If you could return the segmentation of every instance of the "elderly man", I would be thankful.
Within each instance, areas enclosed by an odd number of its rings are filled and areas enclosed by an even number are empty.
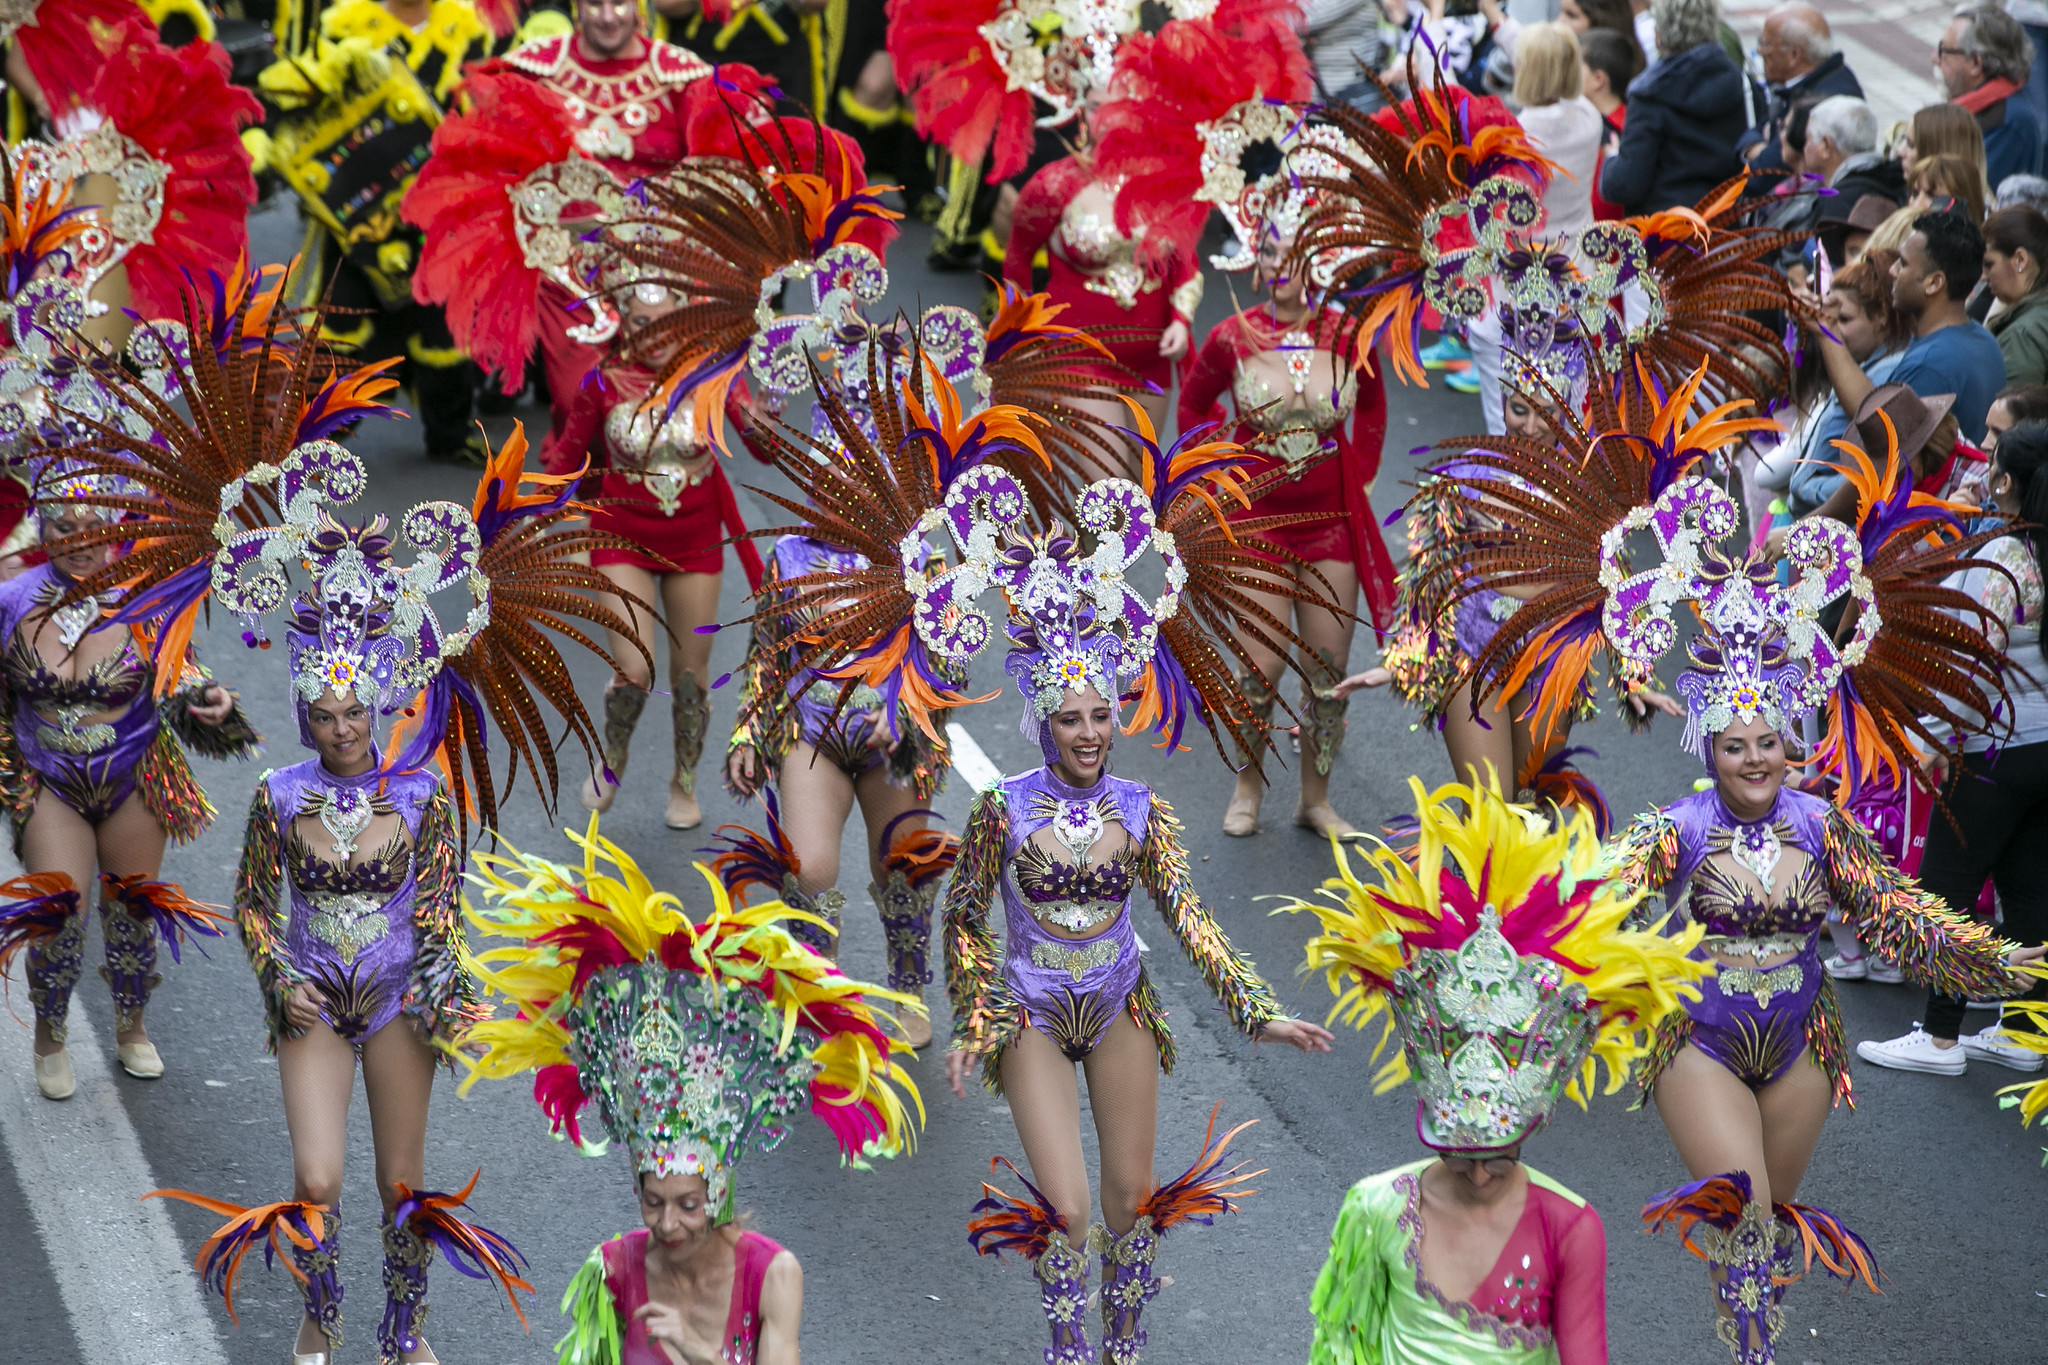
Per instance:
[[[1808,95],[1862,97],[1860,82],[1835,47],[1827,20],[1818,10],[1807,4],[1786,4],[1768,13],[1756,44],[1769,92],[1768,115],[1761,123],[1745,131],[1737,145],[1745,160],[1758,171],[1785,170],[1778,143],[1792,103]]]
[[[1907,195],[1899,163],[1885,160],[1877,150],[1878,120],[1868,104],[1859,98],[1839,94],[1826,99],[1813,108],[1808,120],[1802,170],[1819,178],[1835,194],[1818,198],[1815,226],[1823,228],[1831,221],[1845,221],[1863,196],[1876,196],[1898,206]],[[1845,263],[1838,258],[1832,262],[1838,268]]]
[[[1936,51],[1935,69],[1950,101],[1972,111],[1983,133],[1989,186],[1996,186],[2008,175],[2040,171],[2043,129],[2040,118],[2024,93],[2033,59],[2033,49],[2020,23],[1997,4],[1981,4],[1957,9]]]

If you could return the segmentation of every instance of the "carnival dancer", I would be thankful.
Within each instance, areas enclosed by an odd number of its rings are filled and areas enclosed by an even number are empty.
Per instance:
[[[219,936],[221,918],[195,905],[176,884],[157,880],[167,840],[188,843],[211,825],[215,812],[186,762],[187,749],[209,758],[249,758],[261,742],[231,694],[192,659],[171,686],[162,686],[128,629],[104,622],[98,597],[70,604],[71,588],[114,558],[116,546],[105,542],[50,558],[0,586],[0,709],[0,756],[10,776],[6,794],[15,854],[28,874],[4,889],[17,900],[0,910],[0,940],[27,941],[27,976],[35,1017],[35,1075],[41,1094],[61,1101],[75,1091],[64,1022],[85,952],[86,890],[97,885],[106,979],[115,1003],[116,1053],[124,1072],[141,1079],[162,1077],[165,1065],[145,1026],[144,1010],[158,983],[158,937],[175,960],[189,935]],[[121,495],[120,484],[49,461],[36,475],[36,519],[44,546],[120,519],[71,501],[77,494]]]
[[[1380,1048],[1397,1031],[1402,1051],[1375,1085],[1376,1094],[1413,1080],[1416,1135],[1433,1155],[1359,1181],[1346,1196],[1309,1306],[1317,1319],[1313,1365],[1422,1361],[1469,1365],[1538,1361],[1583,1365],[1606,1363],[1605,1240],[1601,1217],[1585,1200],[1524,1163],[1523,1150],[1565,1095],[1584,1106],[1604,1063],[1611,1094],[1644,1055],[1658,1021],[1680,1009],[1709,968],[1688,954],[1703,932],[1696,926],[1674,937],[1624,927],[1640,893],[1604,877],[1601,845],[1587,812],[1572,811],[1557,829],[1544,814],[1504,803],[1496,784],[1450,784],[1429,793],[1412,777],[1420,835],[1412,858],[1383,845],[1366,850],[1368,877],[1357,876],[1342,844],[1332,841],[1340,875],[1324,883],[1321,900],[1292,902],[1284,909],[1315,914],[1325,932],[1309,942],[1305,972],[1322,972],[1337,1000],[1331,1012],[1361,1029],[1384,1016]]]
[[[200,1253],[210,1284],[230,1294],[239,1256],[260,1243],[289,1254],[306,1301],[295,1351],[321,1365],[341,1342],[340,1190],[347,1113],[360,1057],[377,1135],[386,1303],[377,1341],[384,1362],[434,1360],[421,1334],[428,1269],[436,1246],[467,1274],[496,1275],[510,1292],[525,1287],[511,1244],[456,1215],[467,1196],[423,1191],[427,1110],[437,1057],[483,1013],[469,971],[458,906],[466,825],[496,828],[499,787],[487,765],[491,720],[550,805],[559,776],[554,744],[539,703],[547,702],[594,760],[597,736],[547,628],[588,644],[587,625],[631,636],[623,617],[603,603],[618,590],[579,558],[609,539],[566,523],[583,517],[565,480],[523,493],[524,434],[516,432],[486,471],[473,506],[423,502],[399,521],[343,519],[367,483],[362,464],[332,437],[379,406],[359,375],[342,372],[316,385],[317,347],[306,344],[282,360],[275,312],[251,345],[194,346],[189,363],[170,366],[192,415],[148,399],[142,381],[115,375],[108,383],[152,420],[148,436],[98,435],[112,453],[66,452],[92,472],[128,472],[150,497],[135,553],[77,584],[79,596],[122,588],[119,614],[150,633],[159,671],[177,666],[198,610],[211,598],[244,620],[246,642],[263,644],[263,616],[290,602],[285,651],[301,740],[317,757],[262,775],[251,807],[233,906],[263,999],[293,1142],[294,1198],[249,1209],[170,1191],[230,1217]],[[220,316],[222,292],[196,294],[189,308],[201,335],[245,335],[248,302]],[[431,600],[435,592],[467,586],[473,601],[459,631],[442,626]],[[391,754],[376,744],[378,718],[403,709],[410,713],[410,736]],[[412,564],[397,563],[400,540],[422,552]],[[311,580],[294,597],[290,565]]]
[[[7,313],[8,352],[0,362],[0,438],[34,493],[36,543],[58,551],[0,586],[0,750],[14,850],[28,874],[5,888],[13,903],[0,906],[0,960],[23,948],[36,1020],[35,1073],[41,1094],[63,1100],[76,1089],[65,1041],[67,1007],[82,968],[89,894],[97,864],[105,978],[115,1002],[117,1056],[124,1070],[140,1079],[160,1077],[165,1063],[147,1035],[143,1010],[158,983],[158,937],[176,960],[189,934],[218,936],[221,918],[193,903],[176,885],[157,880],[167,839],[187,843],[208,828],[215,813],[188,766],[187,749],[212,758],[249,757],[261,742],[234,700],[193,657],[162,676],[143,642],[102,614],[113,598],[78,591],[79,580],[114,574],[147,543],[131,539],[150,504],[114,463],[86,466],[56,453],[109,425],[146,433],[146,409],[123,401],[113,378],[124,364],[157,393],[177,394],[165,371],[166,349],[186,344],[150,328],[132,335],[123,355],[95,348],[66,352],[88,314],[92,273],[110,259],[106,235],[91,233],[101,210],[68,206],[68,186],[41,147],[6,162],[12,225],[7,274],[18,286]]]
[[[595,1156],[604,1146],[585,1142],[578,1116],[593,1100],[605,1132],[627,1149],[644,1227],[593,1249],[562,1300],[573,1327],[557,1347],[562,1365],[654,1365],[678,1359],[749,1365],[795,1365],[802,1310],[803,1273],[794,1255],[736,1220],[738,1164],[750,1149],[771,1149],[789,1132],[789,1116],[807,1106],[832,1133],[848,1165],[911,1151],[923,1109],[914,1083],[892,1056],[909,1049],[887,1035],[881,1003],[903,998],[848,979],[795,938],[793,910],[777,902],[741,908],[702,864],[709,914],[693,914],[679,895],[655,889],[630,855],[599,835],[597,816],[575,841],[584,854],[580,869],[526,854],[479,858],[485,897],[468,915],[481,932],[511,943],[482,953],[483,982],[518,1005],[518,1017],[476,1025],[466,1041],[483,1049],[464,1085],[534,1071],[534,1093],[555,1132]]]
[[[1788,538],[1788,587],[1770,558],[1725,556],[1716,546],[1739,522],[1735,503],[1709,479],[1668,479],[1669,455],[1631,423],[1600,439],[1576,471],[1549,457],[1475,456],[1499,475],[1525,481],[1538,495],[1499,505],[1499,517],[1554,587],[1503,625],[1500,637],[1520,642],[1504,663],[1511,676],[1543,669],[1566,681],[1578,671],[1565,640],[1612,648],[1626,666],[1646,675],[1675,643],[1674,609],[1693,605],[1702,624],[1675,688],[1688,704],[1684,745],[1706,763],[1712,786],[1634,822],[1613,852],[1616,875],[1633,886],[1684,898],[1685,919],[1707,930],[1698,950],[1717,968],[1698,1003],[1665,1022],[1639,1076],[1696,1183],[1656,1196],[1643,1215],[1652,1228],[1673,1222],[1710,1266],[1722,1340],[1741,1365],[1768,1365],[1782,1325],[1781,1290],[1816,1258],[1834,1275],[1876,1283],[1869,1249],[1830,1214],[1792,1202],[1833,1100],[1851,1098],[1841,1026],[1815,944],[1830,903],[1915,978],[1962,995],[2010,995],[2020,989],[2009,967],[2043,950],[2017,950],[1912,885],[1854,820],[1824,798],[1784,787],[1787,730],[1825,703],[1831,715],[1821,762],[1839,775],[1842,801],[1911,759],[1904,736],[1927,732],[1923,711],[1965,731],[1986,723],[1969,708],[2004,692],[1998,657],[1977,623],[1944,615],[1940,583],[1998,531],[1967,536],[1948,507],[1911,491],[1893,451],[1881,472],[1865,458],[1851,474],[1863,494],[1860,526],[1809,518]],[[1488,588],[1534,569],[1508,566],[1483,545],[1463,571],[1469,588]],[[1640,572],[1621,560],[1624,532],[1641,526],[1655,533],[1664,562]],[[1656,426],[1675,427],[1694,403],[1690,385],[1664,399]],[[1711,453],[1736,438],[1712,434],[1713,412],[1678,442]],[[1840,644],[1817,624],[1821,611],[1844,597],[1851,603]],[[1519,617],[1541,611],[1543,628],[1524,629]]]
[[[566,424],[568,405],[616,332],[619,318],[602,294],[591,290],[588,234],[620,210],[627,186],[672,166],[690,152],[688,101],[713,68],[684,49],[646,38],[635,0],[576,0],[574,33],[542,36],[474,69],[463,90],[470,107],[445,119],[434,133],[431,158],[405,197],[402,216],[425,233],[412,291],[419,302],[443,306],[455,341],[510,394],[520,391],[536,342],[540,349],[555,428]],[[765,82],[735,63],[719,78],[751,91]],[[714,101],[714,125],[724,121],[724,105]]]
[[[346,0],[320,15],[320,37],[304,51],[289,53],[262,73],[258,88],[276,112],[265,133],[251,138],[266,168],[274,171],[298,194],[307,231],[305,298],[324,298],[330,309],[330,341],[364,363],[400,356],[402,378],[411,391],[428,458],[482,465],[482,436],[473,429],[475,370],[452,336],[441,308],[414,300],[411,283],[422,249],[420,230],[400,221],[399,206],[429,154],[430,138],[450,107],[466,65],[490,55],[492,31],[467,0]]]
[[[1325,837],[1352,831],[1328,800],[1329,778],[1345,734],[1348,702],[1335,688],[1346,673],[1356,618],[1349,613],[1363,595],[1368,621],[1379,631],[1393,624],[1394,571],[1369,500],[1386,423],[1384,391],[1376,369],[1351,366],[1349,335],[1340,315],[1321,306],[1302,279],[1281,274],[1290,243],[1270,230],[1258,251],[1258,279],[1269,291],[1268,303],[1228,317],[1211,331],[1183,383],[1179,403],[1179,429],[1190,430],[1221,420],[1227,391],[1236,413],[1232,436],[1267,455],[1274,474],[1261,480],[1253,505],[1237,514],[1243,523],[1276,516],[1299,516],[1297,524],[1264,530],[1264,538],[1290,552],[1288,566],[1305,588],[1327,583],[1343,613],[1297,603],[1293,623],[1307,649],[1295,665],[1304,679],[1300,710],[1300,792],[1293,823]],[[1241,771],[1222,825],[1226,835],[1255,835],[1264,787],[1256,772]],[[1260,670],[1244,679],[1246,694],[1270,718],[1284,664],[1281,652],[1253,643]],[[1285,603],[1268,603],[1285,620]]]
[[[1012,462],[1027,489],[1054,500],[1076,489],[1118,436],[1079,412],[1081,400],[1114,397],[1131,386],[1092,338],[1059,322],[1044,298],[1007,292],[992,323],[950,306],[927,310],[914,326],[870,323],[861,311],[887,293],[881,250],[892,230],[849,140],[793,118],[757,121],[743,103],[725,126],[739,131],[717,157],[695,158],[646,183],[643,199],[605,232],[606,271],[621,289],[689,300],[682,308],[646,307],[629,343],[655,372],[642,405],[651,420],[688,421],[707,443],[723,441],[724,417],[744,381],[767,407],[802,400],[817,387],[809,435],[743,432],[752,448],[805,463],[797,447],[836,450],[848,431],[895,450],[909,429],[895,399],[897,384],[932,373],[993,397],[1003,433],[1016,426],[1031,436],[1031,458]],[[767,837],[732,827],[749,856],[724,859],[735,895],[758,883],[822,920],[809,942],[830,956],[845,899],[836,887],[841,834],[857,800],[868,832],[872,894],[887,937],[890,988],[918,996],[927,982],[931,911],[953,842],[925,824],[950,763],[939,719],[921,725],[874,689],[811,677],[802,646],[806,608],[792,589],[832,573],[866,574],[871,560],[839,539],[799,533],[781,536],[755,589],[758,603],[727,762],[728,786],[744,799],[775,780],[792,815],[786,830],[772,813]],[[812,308],[763,319],[760,301],[807,277]],[[903,1023],[914,1045],[929,1043],[928,1020],[913,1013]],[[1076,377],[1076,362],[1101,366],[1099,378]],[[1001,457],[1007,442],[971,437]],[[606,705],[625,708],[615,688]]]
[[[1178,408],[1180,431],[1222,423],[1227,392],[1236,412],[1230,435],[1269,457],[1252,506],[1238,513],[1243,525],[1290,515],[1298,524],[1264,529],[1264,538],[1290,552],[1283,562],[1301,582],[1326,582],[1342,612],[1299,607],[1294,623],[1306,645],[1294,665],[1305,681],[1300,717],[1302,790],[1294,821],[1319,833],[1349,831],[1327,800],[1328,778],[1344,734],[1344,703],[1331,689],[1347,671],[1354,607],[1362,590],[1374,626],[1383,630],[1391,621],[1393,569],[1368,499],[1385,427],[1384,392],[1375,366],[1352,367],[1351,330],[1307,282],[1283,270],[1309,199],[1297,186],[1305,171],[1335,169],[1296,106],[1313,92],[1312,71],[1295,33],[1265,26],[1241,35],[1202,21],[1173,20],[1154,35],[1137,35],[1123,44],[1110,100],[1095,113],[1098,167],[1106,178],[1126,185],[1117,198],[1117,221],[1176,242],[1196,242],[1212,208],[1221,209],[1238,240],[1217,266],[1255,269],[1254,281],[1270,293],[1265,305],[1233,314],[1213,328],[1183,379]],[[1224,819],[1227,834],[1255,834],[1263,790],[1255,771],[1243,771]],[[1270,717],[1284,655],[1265,641],[1251,643],[1260,668],[1245,679],[1245,692]],[[1279,152],[1279,164],[1246,170],[1244,159],[1254,142]],[[1285,603],[1266,603],[1285,621]]]
[[[694,407],[682,404],[671,410],[657,393],[656,376],[669,354],[651,353],[642,364],[630,347],[631,339],[682,305],[661,285],[643,282],[624,290],[622,341],[571,399],[567,425],[550,434],[541,463],[550,475],[574,475],[588,466],[603,470],[592,528],[614,539],[617,547],[593,551],[594,565],[639,600],[661,602],[671,636],[668,673],[673,730],[673,764],[664,823],[671,829],[695,829],[703,818],[696,794],[696,771],[709,727],[711,635],[697,631],[716,622],[725,540],[746,531],[711,434],[698,429]],[[599,812],[610,809],[626,767],[630,743],[652,687],[652,671],[634,671],[640,660],[623,637],[609,643],[627,672],[610,682],[604,696],[604,770],[585,781],[581,802]],[[751,591],[761,586],[761,561],[751,542],[741,538],[735,546]],[[733,386],[725,416],[745,433],[746,388]],[[633,621],[638,638],[654,639],[653,617]]]

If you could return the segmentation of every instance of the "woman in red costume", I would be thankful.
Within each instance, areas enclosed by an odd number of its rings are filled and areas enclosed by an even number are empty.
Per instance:
[[[1263,490],[1238,519],[1341,511],[1341,516],[1264,531],[1260,535],[1294,556],[1296,576],[1305,589],[1327,581],[1344,613],[1296,602],[1294,625],[1313,657],[1299,660],[1306,684],[1301,713],[1301,792],[1294,822],[1323,836],[1352,830],[1328,803],[1329,776],[1344,735],[1347,701],[1335,693],[1351,650],[1355,607],[1361,592],[1376,631],[1388,627],[1395,598],[1394,571],[1369,499],[1386,427],[1385,397],[1380,376],[1351,366],[1342,316],[1312,300],[1305,280],[1281,274],[1292,242],[1269,230],[1259,248],[1255,279],[1267,289],[1268,302],[1225,319],[1212,330],[1186,376],[1177,409],[1180,431],[1223,420],[1227,392],[1237,419],[1229,437],[1264,451],[1272,464],[1257,486]],[[1249,769],[1240,775],[1223,824],[1227,835],[1255,835],[1264,781]],[[1262,676],[1244,681],[1248,698],[1270,718],[1284,659],[1254,642]],[[1285,620],[1283,601],[1266,604]]]
[[[1027,293],[1033,291],[1032,262],[1041,248],[1046,250],[1050,272],[1045,294],[1066,310],[1060,319],[1102,340],[1114,358],[1154,388],[1137,398],[1157,430],[1163,428],[1176,363],[1190,352],[1192,320],[1204,287],[1193,240],[1166,239],[1140,228],[1128,237],[1117,225],[1116,202],[1124,182],[1098,177],[1085,135],[1073,154],[1041,169],[1025,186],[1015,206],[1003,277]],[[1112,411],[1103,415],[1121,425],[1128,415]]]
[[[621,342],[569,400],[564,424],[551,435],[542,458],[549,474],[572,474],[586,463],[602,472],[591,527],[634,543],[593,550],[593,565],[634,599],[660,603],[670,628],[669,671],[675,755],[664,823],[677,830],[702,823],[694,776],[709,724],[709,670],[712,636],[695,628],[717,622],[725,538],[745,532],[732,489],[718,461],[714,434],[699,429],[695,407],[687,398],[673,408],[655,393],[657,374],[670,355],[638,355],[633,340],[680,306],[671,293],[660,285],[638,284],[627,290]],[[604,693],[605,773],[586,780],[582,801],[591,810],[608,810],[619,789],[633,736],[653,682],[649,662],[618,637],[610,650],[623,669]],[[752,591],[760,584],[761,563],[751,541],[740,540],[736,547]],[[728,421],[739,425],[747,393],[743,382],[734,384],[725,407]],[[635,627],[642,639],[655,639],[653,622],[635,607]]]

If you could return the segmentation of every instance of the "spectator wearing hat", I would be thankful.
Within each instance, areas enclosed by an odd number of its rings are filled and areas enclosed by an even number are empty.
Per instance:
[[[1989,185],[2000,184],[2008,174],[2040,172],[2043,128],[2033,105],[2021,92],[2028,81],[2034,53],[2021,24],[1997,4],[1980,4],[1957,9],[1936,51],[1936,69],[1950,101],[1972,112],[1983,134]]]
[[[1753,483],[1767,494],[1786,493],[1793,515],[1806,515],[1827,499],[1844,477],[1833,464],[1832,442],[1845,436],[1850,416],[1835,393],[1825,368],[1803,362],[1793,373],[1791,418],[1775,447],[1759,440],[1757,448],[1761,461]],[[1877,250],[1835,274],[1818,319],[1873,385],[1885,384],[1902,360],[1911,333],[1892,305],[1891,256]]]
[[[1832,266],[1838,270],[1862,260],[1872,233],[1880,227],[1897,211],[1898,205],[1892,200],[1877,194],[1859,195],[1844,218],[1823,217],[1818,228],[1820,240]]]
[[[1607,159],[1601,174],[1600,195],[1633,216],[1692,204],[1743,168],[1733,147],[1748,123],[1749,83],[1718,41],[1719,10],[1716,0],[1653,0],[1652,10],[1660,59],[1628,89],[1626,123],[1618,150]]]
[[[1760,171],[1785,170],[1778,148],[1783,122],[1793,103],[1806,95],[1862,97],[1860,82],[1836,49],[1827,20],[1814,6],[1789,3],[1769,12],[1756,43],[1768,89],[1768,115],[1761,123],[1743,132],[1737,148],[1753,169]]]
[[[1979,446],[1963,439],[1953,411],[1955,394],[1919,395],[1903,384],[1891,383],[1875,388],[1860,405],[1847,432],[1847,440],[1881,466],[1895,432],[1899,457],[1912,477],[1914,489],[1929,496],[1982,506],[1989,458]],[[1856,488],[1844,480],[1811,514],[1852,523],[1857,512]]]

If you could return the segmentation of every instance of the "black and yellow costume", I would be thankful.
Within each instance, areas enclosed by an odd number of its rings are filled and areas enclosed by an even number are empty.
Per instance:
[[[478,447],[472,421],[476,383],[474,367],[452,338],[440,308],[415,302],[410,282],[422,246],[418,230],[400,220],[399,204],[426,160],[431,138],[468,64],[490,55],[492,35],[467,0],[434,0],[425,26],[416,31],[391,15],[377,0],[346,0],[321,14],[319,36],[304,52],[278,60],[260,77],[260,94],[275,111],[267,137],[256,140],[259,166],[274,171],[298,194],[307,226],[308,293],[329,290],[328,338],[343,351],[366,363],[399,355],[431,458],[469,458]]]

